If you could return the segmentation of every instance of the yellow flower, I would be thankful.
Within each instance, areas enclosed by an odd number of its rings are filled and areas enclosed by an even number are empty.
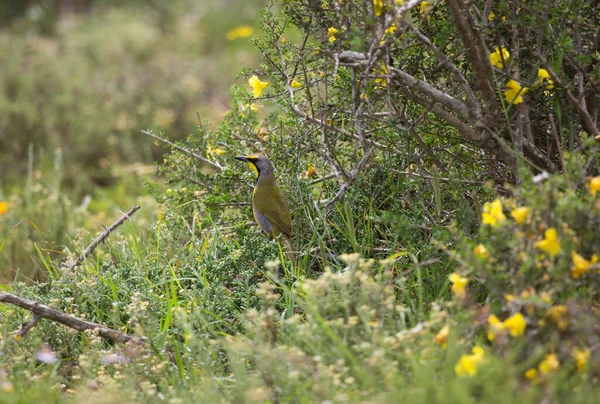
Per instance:
[[[2,201],[0,201],[0,216],[6,214],[8,210],[8,204],[6,202]]]
[[[430,2],[426,1],[422,1],[419,5],[419,12],[421,15],[429,13],[432,10],[433,6]]]
[[[535,244],[535,247],[546,252],[552,257],[558,253],[561,249],[560,243],[558,242],[557,231],[555,228],[550,228],[545,231],[545,237],[543,240],[539,241]]]
[[[302,87],[302,83],[296,80],[292,80],[290,84],[293,89],[297,89]]]
[[[565,330],[568,325],[568,317],[567,319],[568,312],[568,308],[564,305],[556,305],[548,309],[547,313],[560,330]]]
[[[381,65],[374,73],[380,76],[386,76],[388,73],[387,67],[385,65]],[[384,88],[387,84],[386,78],[384,77],[378,77],[374,79],[374,83],[379,86]]]
[[[454,294],[458,297],[464,297],[466,292],[466,286],[468,283],[469,279],[461,277],[458,273],[454,273],[449,276],[449,280],[452,284],[451,289]]]
[[[486,202],[483,207],[482,220],[483,224],[489,224],[490,226],[494,226],[498,223],[506,220],[506,216],[502,213],[502,204],[499,198],[491,202]]]
[[[573,265],[571,268],[571,275],[575,278],[579,278],[588,271],[591,266],[595,264],[598,260],[598,256],[594,254],[589,260],[587,260],[577,253],[574,250],[571,255]]]
[[[582,372],[585,368],[587,363],[590,356],[590,350],[586,349],[581,350],[577,348],[573,348],[572,354],[576,362],[576,364],[578,372]]]
[[[588,185],[589,191],[592,196],[595,196],[598,191],[600,191],[600,176],[596,177],[595,177],[590,180]]]
[[[488,19],[489,21],[493,21],[495,18],[495,14],[494,12],[490,12],[489,16],[488,14]]]
[[[482,361],[484,357],[484,352],[483,348],[477,346],[472,349],[473,355],[462,355],[454,369],[455,373],[460,376],[471,376],[477,374],[477,369],[479,365]]]
[[[556,356],[556,354],[548,354],[544,359],[539,365],[538,368],[540,373],[543,374],[547,374],[553,372],[554,372],[559,369],[560,365],[560,364]]]
[[[382,14],[383,8],[383,0],[373,0],[373,7],[375,15],[375,16],[379,16]]]
[[[435,342],[439,344],[442,348],[446,348],[447,346],[447,341],[449,334],[450,330],[450,326],[447,324],[438,332],[434,339]]]
[[[524,375],[526,379],[533,381],[534,381],[537,379],[538,373],[536,369],[535,368],[531,368],[527,370]]]
[[[257,98],[261,96],[263,91],[270,83],[268,82],[263,82],[255,75],[248,80],[249,85],[252,87],[252,93],[254,98]]]
[[[397,28],[396,24],[391,24],[390,27],[385,30],[385,33],[388,34],[393,34],[397,29]]]
[[[222,155],[227,152],[226,151],[222,149],[208,145],[207,150],[209,154],[218,155]]]
[[[395,4],[398,5],[402,5],[404,4],[404,0],[395,0]]]
[[[493,314],[488,317],[488,322],[489,326],[487,334],[487,337],[489,341],[494,341],[497,335],[501,333],[505,330],[506,327],[504,323],[500,321],[496,315]]]
[[[526,327],[526,323],[525,319],[521,313],[517,313],[504,321],[504,324],[509,331],[510,335],[514,337],[522,336]]]
[[[334,27],[330,27],[327,32],[328,36],[333,36],[337,35],[340,31]]]
[[[516,81],[511,79],[506,83],[506,87],[505,96],[506,101],[512,104],[520,104],[523,100],[522,96],[528,91],[528,87],[523,87]]]
[[[252,27],[247,25],[243,25],[238,27],[231,30],[226,33],[226,39],[230,41],[232,41],[239,38],[246,38],[252,35],[253,31]]]
[[[253,103],[248,103],[244,104],[242,109],[244,110],[244,111],[248,109],[256,113],[258,112],[258,107]]]
[[[553,87],[553,81],[550,77],[549,73],[544,69],[539,69],[537,73],[538,78],[540,84],[545,86],[546,89],[552,89]]]
[[[474,252],[475,256],[481,259],[486,259],[489,257],[489,253],[486,247],[482,244],[479,244],[474,248]]]
[[[503,47],[500,49],[496,47],[494,52],[490,54],[489,59],[490,59],[490,63],[495,67],[499,68],[503,68],[504,66],[503,61],[505,61],[510,57],[510,53],[507,49]]]
[[[527,218],[531,210],[529,207],[520,207],[511,211],[511,215],[517,224],[520,224],[524,222]]]

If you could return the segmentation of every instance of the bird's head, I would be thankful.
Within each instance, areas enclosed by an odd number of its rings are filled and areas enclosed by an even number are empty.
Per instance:
[[[258,178],[261,172],[271,170],[273,169],[272,165],[269,159],[264,155],[249,155],[247,156],[236,156],[235,159],[246,162],[253,170]]]

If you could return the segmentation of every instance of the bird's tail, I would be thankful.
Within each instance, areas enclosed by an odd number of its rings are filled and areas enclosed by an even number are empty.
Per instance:
[[[285,241],[287,245],[287,249],[286,253],[285,253],[292,262],[295,268],[297,265],[297,261],[296,254],[294,251],[293,246],[291,240],[292,239],[288,237],[284,237]]]

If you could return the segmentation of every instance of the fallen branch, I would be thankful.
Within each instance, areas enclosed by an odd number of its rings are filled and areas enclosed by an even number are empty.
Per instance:
[[[21,298],[13,294],[4,292],[0,294],[0,302],[11,304],[23,308],[35,314],[32,320],[24,325],[22,330],[37,317],[38,319],[45,318],[59,323],[78,331],[92,330],[102,337],[120,343],[125,343],[131,341],[143,341],[140,337],[129,335],[117,330],[95,323],[79,319],[60,311],[34,301]],[[16,335],[17,338],[22,337],[21,330]]]
[[[102,233],[86,248],[82,254],[78,256],[76,260],[68,267],[68,272],[72,272],[75,268],[82,263],[84,259],[92,253],[97,246],[109,236],[112,231],[113,231],[122,224],[133,215],[136,211],[140,209],[140,206],[133,206],[129,211],[122,216],[109,227]]]

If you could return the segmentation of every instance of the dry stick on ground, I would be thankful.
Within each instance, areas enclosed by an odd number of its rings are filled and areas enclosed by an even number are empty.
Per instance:
[[[97,323],[82,320],[34,301],[24,299],[10,293],[0,293],[0,302],[12,304],[20,307],[34,313],[34,318],[46,318],[64,325],[71,328],[79,331],[92,330],[96,332],[100,336],[114,341],[120,343],[125,343],[131,341],[143,341],[140,337],[129,335],[117,330],[112,329]],[[22,336],[17,333],[17,338]]]
[[[16,334],[17,339],[23,337],[29,330],[35,326],[40,319],[45,317],[61,323],[81,331],[82,330],[90,328],[86,326],[82,328],[73,327],[65,322],[58,320],[56,316],[52,317],[46,316],[37,310],[33,310],[18,303],[14,303],[8,300],[3,300],[3,295],[7,295],[15,301],[32,303],[34,308],[43,307],[48,307],[40,305],[36,302],[31,302],[20,298],[10,293],[0,294],[0,301],[15,304],[28,310],[34,314],[30,321],[23,324]],[[81,264],[86,257],[90,255],[97,246],[109,236],[112,231],[113,231],[133,215],[141,207],[136,205],[132,207],[129,211],[122,216],[109,227],[85,249],[83,253],[67,268],[70,274],[77,266]],[[99,326],[98,324],[82,321],[53,309],[48,308],[49,310],[72,319],[75,322],[79,321],[82,324]],[[100,326],[116,335],[126,335],[106,327]],[[105,338],[115,339],[107,336]]]

